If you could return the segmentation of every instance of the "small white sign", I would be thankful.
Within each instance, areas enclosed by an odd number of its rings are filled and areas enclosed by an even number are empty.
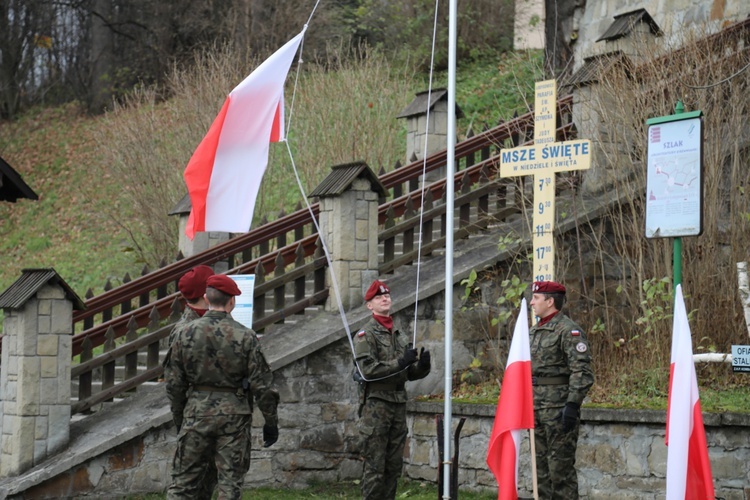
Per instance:
[[[746,372],[750,373],[750,345],[732,345],[732,362],[733,372]]]
[[[254,285],[255,275],[227,275],[235,282],[242,293],[235,298],[235,307],[231,314],[233,319],[240,323],[248,328],[252,328],[253,317]]]

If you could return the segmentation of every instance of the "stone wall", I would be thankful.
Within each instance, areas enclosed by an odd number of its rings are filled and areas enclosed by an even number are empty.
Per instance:
[[[654,500],[664,498],[667,452],[664,442],[666,411],[608,410],[583,408],[577,459],[580,492],[583,499]],[[704,414],[708,446],[717,498],[728,500],[750,500],[750,414]],[[496,488],[495,480],[485,463],[489,436],[492,429],[495,407],[487,405],[460,405],[453,405],[454,428],[460,416],[467,418],[461,433],[459,448],[459,484],[461,489],[472,490]],[[443,412],[443,404],[429,403],[411,403],[409,407],[410,441],[404,475],[415,480],[435,481],[438,463],[435,415]],[[530,455],[528,433],[521,443],[521,461],[519,467],[520,496],[531,497]]]
[[[672,47],[684,37],[686,29],[703,30],[710,32],[716,32],[728,22],[736,22],[745,18],[750,12],[750,5],[744,0],[674,0],[666,2],[658,0],[607,0],[598,2],[588,2],[581,11],[581,17],[576,21],[579,28],[577,40],[573,46],[574,52],[575,70],[583,64],[585,58],[621,47],[598,40],[614,21],[614,16],[645,8],[664,33],[663,45]]]
[[[302,488],[312,481],[350,481],[360,478],[361,465],[353,451],[353,438],[356,434],[355,406],[344,399],[353,391],[342,386],[344,371],[340,369],[338,383],[324,363],[314,362],[286,374],[295,380],[286,379],[304,402],[282,406],[280,441],[269,450],[260,448],[260,428],[253,432],[253,455],[250,473],[246,477],[247,487]],[[667,449],[664,444],[665,412],[603,410],[584,408],[578,452],[579,485],[583,499],[654,500],[664,498]],[[133,439],[25,491],[24,498],[55,498],[67,496],[98,498],[162,492],[167,489],[175,443],[175,429],[169,423],[154,427],[151,431]],[[704,414],[717,498],[728,500],[749,500],[750,493],[750,415],[728,414]],[[494,419],[495,405],[473,405],[453,404],[454,428],[460,417],[466,417],[459,444],[459,487],[461,491],[495,490],[496,484],[485,463],[487,446]],[[438,443],[434,416],[443,413],[443,403],[408,403],[409,436],[405,453],[404,477],[430,484],[437,492]],[[531,498],[530,455],[527,436],[523,438],[519,476],[521,496]],[[341,391],[342,400],[335,402],[337,391]]]

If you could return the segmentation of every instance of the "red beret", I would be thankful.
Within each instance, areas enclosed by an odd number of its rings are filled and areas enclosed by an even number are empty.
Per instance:
[[[213,271],[209,266],[204,265],[200,265],[195,267],[183,275],[178,282],[178,288],[181,293],[187,300],[192,301],[201,297],[205,294],[206,286],[206,280],[215,273]]]
[[[365,301],[371,301],[374,297],[379,295],[390,294],[390,289],[385,283],[378,280],[375,280],[370,286],[366,292],[364,298]]]
[[[241,292],[235,281],[226,275],[219,274],[209,277],[206,283],[207,286],[232,296],[236,296],[241,295]]]
[[[560,293],[565,294],[566,290],[564,286],[556,282],[552,281],[537,281],[532,284],[532,293]]]

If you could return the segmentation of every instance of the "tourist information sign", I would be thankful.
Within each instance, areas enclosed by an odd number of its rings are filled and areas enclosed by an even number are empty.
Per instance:
[[[702,179],[703,163],[703,120],[701,110],[647,119],[648,140],[645,232],[647,238],[695,236],[702,234],[703,183]]]

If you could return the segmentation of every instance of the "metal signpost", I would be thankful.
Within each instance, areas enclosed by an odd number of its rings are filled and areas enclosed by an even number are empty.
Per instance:
[[[703,205],[703,120],[701,110],[685,113],[682,102],[678,101],[673,115],[652,118],[647,120],[648,136],[646,203],[646,223],[645,234],[647,238],[673,237],[673,282],[674,288],[682,282],[682,236],[697,236],[702,233]]]

